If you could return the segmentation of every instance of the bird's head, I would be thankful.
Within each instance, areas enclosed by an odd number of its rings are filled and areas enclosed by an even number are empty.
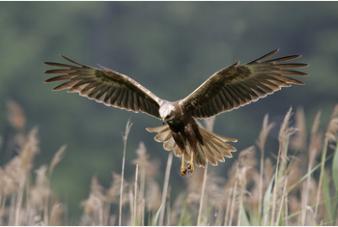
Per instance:
[[[168,102],[166,102],[161,105],[159,110],[160,116],[161,117],[163,121],[167,122],[171,120],[175,117],[175,107],[172,103]]]

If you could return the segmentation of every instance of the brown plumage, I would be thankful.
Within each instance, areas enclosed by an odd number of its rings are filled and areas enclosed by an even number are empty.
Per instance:
[[[136,112],[142,112],[165,121],[165,125],[154,128],[146,128],[150,132],[156,133],[155,140],[162,143],[165,150],[171,151],[182,159],[181,172],[182,176],[193,171],[195,164],[203,167],[208,163],[216,165],[226,157],[230,158],[235,149],[229,142],[237,142],[233,139],[219,136],[201,127],[195,119],[206,118],[241,107],[275,92],[284,87],[304,84],[297,77],[307,74],[296,69],[306,67],[306,64],[292,62],[301,55],[293,55],[277,58],[272,58],[279,50],[275,50],[247,64],[236,63],[215,73],[186,98],[173,102],[161,99],[137,82],[124,74],[103,67],[97,68],[81,64],[63,56],[69,63],[46,62],[46,64],[56,68],[45,71],[49,74],[57,74],[45,82],[62,82],[53,89],[58,90],[68,90],[109,106]]]
[[[66,64],[50,62],[45,62],[45,64],[56,67],[56,69],[47,70],[46,74],[54,74],[59,75],[46,80],[46,82],[63,82],[53,89],[58,91],[62,90],[67,90],[71,92],[75,92],[90,99],[103,103],[110,106],[137,112],[143,112],[159,118],[160,117],[158,113],[160,99],[144,87],[134,80],[127,76],[107,68],[95,68],[78,63],[66,57],[62,56],[68,61],[73,64]]]

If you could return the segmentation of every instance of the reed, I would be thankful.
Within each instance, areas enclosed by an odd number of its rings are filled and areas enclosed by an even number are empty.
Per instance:
[[[164,172],[159,171],[158,162],[150,158],[145,145],[141,142],[136,152],[136,159],[131,162],[135,165],[135,174],[132,178],[125,177],[127,144],[132,123],[128,122],[123,136],[122,168],[120,174],[113,173],[111,185],[107,188],[102,186],[96,177],[92,178],[88,197],[81,203],[83,212],[78,224],[85,225],[283,225],[338,225],[338,148],[337,143],[338,121],[338,104],[334,109],[326,127],[322,131],[320,112],[315,115],[310,127],[305,124],[306,114],[303,109],[298,109],[294,116],[292,109],[287,112],[279,129],[278,150],[274,151],[269,146],[271,129],[279,126],[269,120],[268,114],[264,117],[261,131],[253,145],[239,152],[237,157],[226,174],[217,172],[209,166],[203,169],[197,169],[194,175],[184,179],[186,183],[178,194],[171,193],[171,188],[177,187],[170,178],[173,159],[173,154],[169,153]],[[35,158],[39,153],[38,129],[27,129],[25,113],[18,104],[11,101],[8,105],[8,122],[17,133],[12,140],[19,149],[18,154],[0,167],[0,225],[68,225],[66,201],[60,201],[54,194],[50,179],[54,171],[58,170],[58,166],[66,150],[66,145],[60,148],[48,164],[37,166],[33,165]],[[210,131],[213,127],[214,119],[206,123]],[[163,175],[163,185],[157,179]],[[307,132],[308,127],[312,129]]]

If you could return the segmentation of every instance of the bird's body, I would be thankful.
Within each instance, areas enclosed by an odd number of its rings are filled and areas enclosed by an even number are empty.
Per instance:
[[[226,157],[230,158],[235,149],[230,143],[238,140],[220,136],[208,131],[199,125],[197,119],[206,118],[241,107],[275,92],[283,87],[288,87],[295,84],[302,84],[302,82],[292,77],[307,74],[293,69],[306,66],[306,64],[288,62],[299,57],[299,55],[293,55],[272,59],[268,59],[278,51],[275,50],[247,64],[236,63],[215,73],[193,92],[184,99],[172,102],[159,98],[136,81],[125,75],[107,68],[96,68],[80,64],[64,56],[71,64],[49,62],[45,64],[57,67],[56,69],[47,70],[46,73],[58,75],[46,80],[47,82],[62,81],[63,83],[53,89],[62,90],[66,89],[106,105],[136,112],[143,112],[162,120],[164,125],[153,128],[146,128],[150,132],[156,133],[154,140],[162,143],[165,150],[174,152],[175,155],[181,157],[181,175],[193,172],[195,165],[204,166],[208,163],[216,165]]]
[[[194,152],[192,152],[197,150],[197,144],[204,145],[203,138],[200,131],[196,121],[192,116],[184,112],[179,104],[179,101],[171,102],[165,101],[160,107],[159,111],[161,116],[165,121],[169,128],[170,129],[172,138],[180,151],[183,153],[188,153],[184,156],[190,156],[189,163],[193,162],[193,157]],[[184,163],[186,162],[182,161],[181,170],[182,175],[185,175],[188,171],[193,173],[194,166],[189,164],[186,168]],[[192,153],[186,149],[187,145],[191,148]],[[202,162],[198,164],[203,164]]]
[[[155,141],[163,143],[164,150],[172,151],[182,159],[181,164],[181,174],[185,175],[194,171],[194,164],[204,167],[206,165],[207,159],[211,164],[216,165],[219,161],[223,162],[225,157],[232,157],[231,153],[235,151],[235,148],[226,142],[237,142],[236,139],[221,137],[213,133],[209,132],[198,124],[195,118],[189,113],[183,110],[179,100],[174,102],[163,101],[159,108],[160,116],[164,120],[165,124],[162,126],[154,128],[147,128],[147,131],[158,134],[154,137]]]

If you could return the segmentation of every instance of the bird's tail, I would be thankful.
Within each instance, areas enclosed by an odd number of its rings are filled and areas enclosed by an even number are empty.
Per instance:
[[[201,135],[203,139],[203,144],[197,143],[195,150],[186,141],[186,147],[184,151],[181,150],[175,142],[172,136],[171,131],[168,125],[164,125],[158,127],[150,128],[146,128],[147,132],[156,133],[154,140],[158,142],[163,143],[163,148],[168,151],[172,151],[176,156],[180,157],[184,154],[184,160],[190,160],[191,154],[193,151],[195,155],[194,161],[196,165],[203,167],[205,166],[207,162],[213,165],[217,165],[219,161],[220,162],[224,162],[226,158],[232,158],[232,152],[236,152],[236,148],[230,143],[237,142],[237,139],[219,136],[209,131],[204,128],[199,126],[199,130]]]

